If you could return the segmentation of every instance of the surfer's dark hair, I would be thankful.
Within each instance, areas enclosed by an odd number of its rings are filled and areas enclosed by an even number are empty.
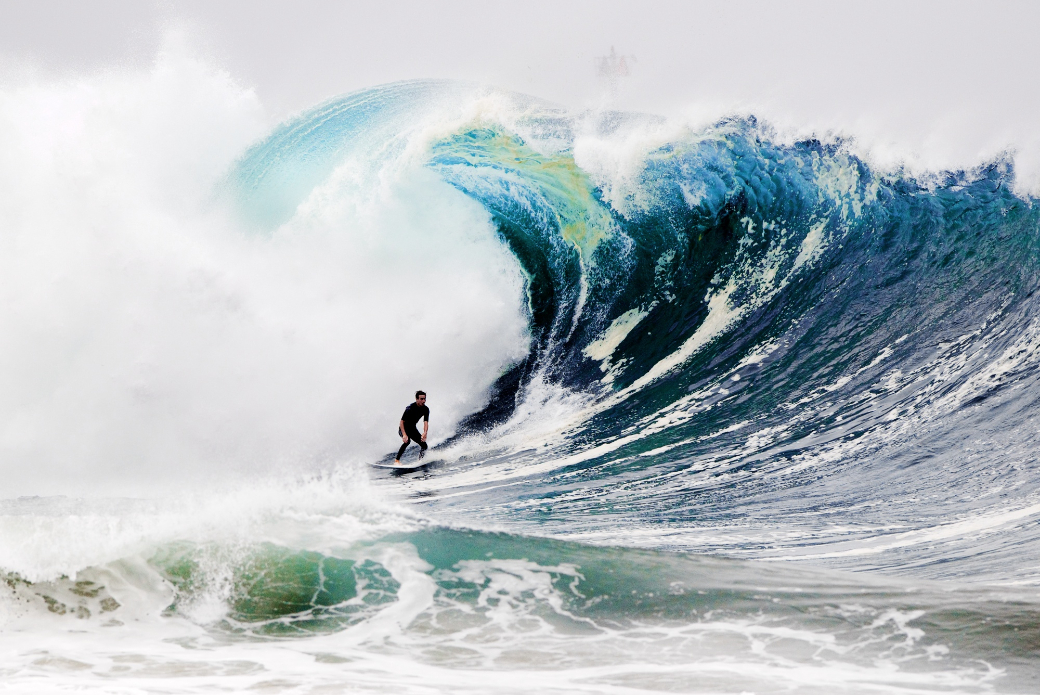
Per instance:
[[[421,390],[417,390],[415,394],[415,398],[417,398],[420,396],[425,396],[426,392]]]

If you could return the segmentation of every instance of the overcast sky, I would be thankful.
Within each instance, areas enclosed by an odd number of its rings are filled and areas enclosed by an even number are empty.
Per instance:
[[[611,51],[633,58],[631,76],[622,81],[617,106],[667,114],[750,110],[783,126],[839,131],[862,138],[879,152],[892,147],[942,167],[989,156],[1011,145],[1040,163],[1037,131],[1040,76],[1040,42],[1036,37],[1040,3],[960,2],[588,2],[580,1],[470,2],[194,1],[114,0],[74,2],[0,0],[0,79],[47,78],[151,61],[165,38],[176,32],[207,60],[255,90],[274,121],[334,95],[395,80],[436,76],[478,81],[537,95],[576,108],[601,105],[605,89],[595,72],[595,58]]]

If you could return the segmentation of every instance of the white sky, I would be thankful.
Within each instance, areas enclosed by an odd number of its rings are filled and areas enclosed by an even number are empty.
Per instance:
[[[254,87],[274,121],[337,94],[399,79],[440,77],[474,80],[529,93],[578,108],[602,104],[604,90],[595,73],[594,58],[615,49],[637,59],[616,103],[619,107],[667,114],[692,113],[715,116],[730,110],[751,111],[781,126],[854,135],[879,160],[907,158],[922,166],[967,166],[1011,146],[1019,151],[1020,172],[1040,181],[1040,138],[1037,133],[1040,80],[1040,2],[710,2],[460,1],[456,2],[204,1],[107,0],[96,2],[0,0],[0,80],[74,73],[150,61],[166,35],[177,30],[214,65],[226,69],[241,84]]]

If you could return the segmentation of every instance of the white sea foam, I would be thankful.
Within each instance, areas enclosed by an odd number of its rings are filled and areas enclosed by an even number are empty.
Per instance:
[[[234,547],[263,540],[322,553],[415,526],[420,518],[406,508],[397,507],[370,485],[366,470],[345,466],[330,473],[305,477],[277,476],[237,483],[235,488],[200,490],[149,500],[111,498],[83,499],[60,497],[21,498],[0,503],[0,554],[2,569],[32,581],[50,580],[62,575],[75,576],[78,571],[151,552],[165,544],[181,541],[200,544],[216,543]]]
[[[759,692],[777,688],[809,693],[867,693],[986,692],[1003,673],[982,663],[950,659],[948,648],[912,622],[923,612],[884,605],[833,605],[826,599],[814,608],[814,620],[802,623],[778,613],[706,608],[687,619],[650,614],[643,618],[602,620],[577,614],[573,607],[582,605],[582,569],[565,562],[550,565],[524,560],[468,560],[434,574],[408,542],[376,544],[353,555],[378,560],[398,584],[397,599],[364,620],[334,633],[289,639],[238,640],[179,615],[160,617],[156,608],[140,612],[128,623],[55,616],[0,633],[5,685],[21,692],[210,692],[214,689],[349,689],[360,692],[551,692],[628,693],[659,692],[662,685],[684,692]],[[630,602],[633,609],[643,601],[667,606],[690,590],[677,581],[657,600],[652,592]],[[131,588],[148,589],[140,579],[121,582],[115,567],[104,577],[124,601]],[[763,585],[756,598],[768,607],[771,590]],[[460,592],[437,585],[467,587]]]

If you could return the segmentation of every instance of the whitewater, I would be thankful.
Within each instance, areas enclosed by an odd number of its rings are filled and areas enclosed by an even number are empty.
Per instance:
[[[255,94],[199,60],[164,52],[153,67],[4,86],[0,97],[0,691],[16,693],[358,692],[363,693],[1034,693],[1040,685],[1040,496],[1038,482],[1040,211],[1008,155],[963,170],[927,171],[873,163],[851,139],[796,136],[748,113],[697,121],[605,109],[573,111],[535,97],[457,81],[414,81],[380,85],[331,99],[271,127]],[[403,475],[370,467],[394,455],[396,421],[418,387],[429,393],[431,465]]]

